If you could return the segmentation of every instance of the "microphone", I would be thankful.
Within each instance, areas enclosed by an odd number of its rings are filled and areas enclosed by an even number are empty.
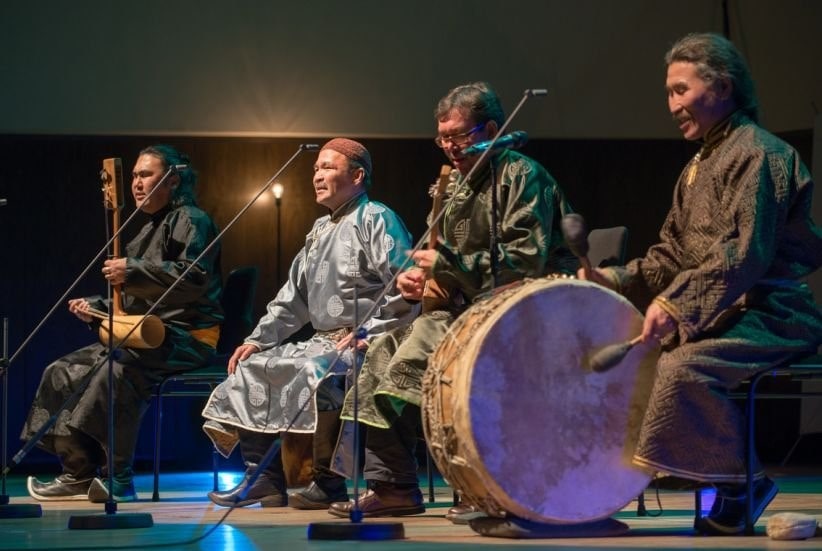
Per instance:
[[[526,132],[522,131],[516,131],[501,137],[494,142],[492,147],[492,140],[480,142],[468,147],[461,152],[462,157],[468,157],[477,155],[490,148],[493,150],[502,149],[515,149],[523,146],[528,140],[528,136]]]
[[[171,165],[171,167],[174,172],[178,172],[187,169],[189,165],[187,164],[174,164],[176,165]]]

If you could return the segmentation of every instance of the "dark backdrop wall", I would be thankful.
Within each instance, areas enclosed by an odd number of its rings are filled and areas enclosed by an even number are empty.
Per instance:
[[[297,149],[300,143],[321,143],[325,140],[238,138],[85,136],[0,136],[0,196],[9,200],[0,210],[0,258],[3,276],[0,288],[0,314],[10,319],[10,350],[14,352],[107,240],[98,175],[104,157],[121,157],[128,175],[141,147],[160,141],[172,144],[189,154],[200,175],[199,201],[223,229]],[[564,187],[576,210],[586,217],[590,228],[625,224],[630,230],[629,257],[639,256],[654,242],[669,205],[673,186],[680,169],[693,154],[696,146],[681,140],[533,140],[522,150],[542,162]],[[268,191],[226,233],[221,244],[223,273],[236,266],[251,264],[261,268],[255,314],[261,315],[268,300],[273,296],[314,219],[324,211],[315,204],[311,178],[315,153],[303,153],[282,175],[281,235],[276,236],[277,209]],[[371,196],[397,209],[415,236],[421,236],[430,202],[425,193],[445,159],[430,139],[363,139],[374,159],[374,186]],[[17,451],[17,436],[43,370],[50,361],[96,338],[61,305],[13,363],[9,374],[10,450]],[[166,404],[164,458],[171,465],[208,469],[210,464],[209,445],[200,431],[202,399],[170,401]],[[778,455],[794,442],[798,407],[781,402],[770,417],[769,447]],[[70,297],[106,292],[98,261]],[[784,135],[810,163],[811,131],[801,131]],[[145,419],[138,453],[139,467],[151,457],[151,423]],[[34,470],[56,465],[51,458],[35,450],[20,467]],[[140,215],[125,235],[132,236],[144,219]],[[123,219],[133,210],[128,192]],[[278,242],[281,265],[277,275]]]

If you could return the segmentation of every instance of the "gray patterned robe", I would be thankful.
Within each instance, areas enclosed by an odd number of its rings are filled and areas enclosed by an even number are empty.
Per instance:
[[[800,280],[822,265],[822,232],[810,218],[813,181],[795,150],[738,112],[709,133],[699,154],[684,170],[674,192],[673,204],[660,233],[660,242],[649,249],[646,255],[615,271],[621,292],[642,309],[658,294],[668,300],[682,314],[677,333],[665,343],[634,461],[651,469],[701,481],[734,482],[744,481],[744,434],[742,414],[724,393],[759,371],[817,349],[822,341],[822,315],[806,284]]]
[[[363,193],[332,213],[317,220],[307,236],[305,245],[291,265],[288,281],[268,305],[266,313],[245,342],[254,344],[262,350],[240,363],[236,371],[215,389],[202,413],[207,420],[203,427],[221,451],[228,455],[236,442],[236,433],[231,426],[264,433],[276,433],[284,430],[295,420],[290,432],[309,433],[314,432],[317,407],[316,399],[307,404],[309,396],[329,369],[336,374],[344,374],[353,363],[349,349],[337,359],[336,342],[350,331],[355,322],[354,287],[358,297],[357,316],[365,316],[404,260],[411,245],[410,236],[400,218],[383,204],[370,200]],[[393,287],[381,301],[373,316],[363,324],[370,338],[410,321],[413,309]],[[286,339],[307,323],[312,325],[317,334],[305,342],[283,343]],[[343,391],[329,379],[330,409],[340,408]]]

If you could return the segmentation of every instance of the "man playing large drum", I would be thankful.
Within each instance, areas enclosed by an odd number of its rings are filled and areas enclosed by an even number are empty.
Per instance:
[[[647,311],[641,337],[645,341],[662,341],[663,348],[633,463],[683,478],[716,484],[718,494],[709,514],[697,528],[707,534],[735,535],[744,531],[746,502],[753,499],[754,522],[777,493],[777,486],[757,467],[753,495],[746,495],[743,415],[724,393],[755,373],[816,350],[822,341],[822,316],[802,278],[822,266],[822,234],[810,217],[812,182],[795,149],[757,125],[757,101],[748,68],[738,50],[724,37],[710,34],[687,35],[666,54],[669,111],[686,139],[702,141],[701,149],[683,171],[675,190],[673,204],[660,233],[660,242],[623,268],[597,270],[593,279],[616,290]]]
[[[421,392],[421,379],[429,358],[456,317],[470,305],[494,288],[489,241],[491,222],[491,175],[496,173],[496,184],[499,188],[499,268],[495,283],[503,285],[552,272],[566,272],[575,270],[576,260],[565,247],[559,226],[560,218],[570,210],[563,193],[549,173],[534,160],[514,151],[506,150],[491,156],[490,164],[480,168],[470,182],[463,179],[478,160],[462,153],[468,146],[492,138],[505,120],[499,99],[485,82],[457,86],[441,99],[435,111],[438,128],[437,146],[441,147],[460,175],[455,184],[440,227],[443,240],[436,249],[419,251],[413,256],[416,266],[400,275],[397,285],[406,299],[421,300],[427,280],[450,292],[447,306],[423,313],[409,328],[388,333],[372,342],[359,378],[359,420],[367,425],[364,477],[370,488],[359,498],[359,507],[365,517],[418,514],[425,510],[419,488],[414,451],[419,435]],[[353,501],[332,504],[329,513],[346,518],[353,507]],[[353,418],[353,396],[349,392],[343,411],[343,418]]]

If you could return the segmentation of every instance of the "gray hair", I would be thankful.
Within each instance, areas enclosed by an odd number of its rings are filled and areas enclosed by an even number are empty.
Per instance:
[[[435,117],[437,121],[444,119],[454,109],[458,110],[462,116],[473,121],[477,124],[482,124],[494,120],[499,128],[504,122],[504,112],[498,97],[487,82],[476,82],[458,86],[449,91],[439,102],[435,110]]]
[[[195,190],[197,175],[195,171],[191,168],[188,156],[178,151],[170,145],[160,144],[147,147],[140,151],[140,155],[150,155],[159,159],[163,165],[164,171],[175,165],[186,165],[186,167],[176,171],[179,177],[179,183],[172,192],[170,200],[171,206],[175,208],[185,205],[196,205]]]
[[[712,33],[693,33],[686,36],[675,43],[665,56],[666,66],[676,62],[690,62],[696,66],[697,75],[708,84],[712,84],[725,78],[732,84],[733,96],[736,106],[754,121],[758,121],[759,107],[753,80],[744,58],[732,42],[720,35]]]

